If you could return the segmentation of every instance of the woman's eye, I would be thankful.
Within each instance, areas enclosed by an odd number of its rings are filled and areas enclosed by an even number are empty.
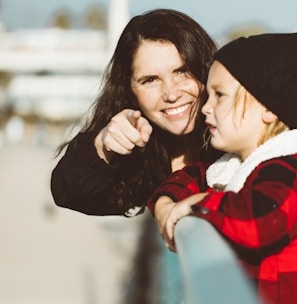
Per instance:
[[[190,73],[189,71],[185,69],[181,69],[181,70],[176,71],[176,76],[175,78],[179,80],[184,80],[189,78],[190,77]]]
[[[181,74],[185,74],[187,72],[184,70],[179,70],[175,73],[180,75]]]
[[[144,84],[149,84],[153,83],[156,79],[155,77],[150,77],[146,79],[141,83]]]
[[[191,74],[189,70],[186,68],[182,68],[178,70],[177,73],[177,74],[182,75],[190,75]]]

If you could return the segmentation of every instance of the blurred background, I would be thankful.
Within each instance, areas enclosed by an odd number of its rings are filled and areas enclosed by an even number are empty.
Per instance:
[[[1,206],[0,219],[0,302],[7,304],[80,304],[167,303],[166,300],[148,298],[140,300],[133,296],[133,290],[141,290],[139,283],[148,286],[148,279],[153,280],[155,285],[165,277],[157,268],[150,268],[148,254],[155,255],[154,263],[161,264],[168,263],[168,256],[161,242],[148,236],[157,235],[150,216],[145,214],[132,219],[117,217],[92,217],[54,206],[49,187],[51,171],[56,164],[55,151],[59,144],[75,133],[99,91],[102,73],[111,55],[120,32],[132,16],[151,9],[165,7],[183,11],[198,21],[220,45],[238,36],[266,32],[292,32],[297,30],[297,1],[253,0],[243,2],[234,0],[219,1],[139,0],[0,0],[0,202]]]

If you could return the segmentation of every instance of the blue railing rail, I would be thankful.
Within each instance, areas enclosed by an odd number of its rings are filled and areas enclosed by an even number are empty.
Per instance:
[[[177,224],[175,228],[175,240],[178,253],[177,255],[180,263],[181,281],[183,293],[183,304],[254,304],[259,302],[253,289],[244,273],[237,262],[235,255],[228,243],[220,235],[211,224],[204,220],[193,216],[188,216],[181,219]]]

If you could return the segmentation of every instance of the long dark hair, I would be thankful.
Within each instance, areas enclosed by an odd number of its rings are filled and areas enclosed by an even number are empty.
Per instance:
[[[171,42],[177,49],[183,59],[188,70],[194,78],[205,84],[207,79],[208,71],[213,61],[213,55],[216,50],[215,44],[202,27],[186,14],[170,9],[157,9],[132,18],[123,31],[117,45],[114,53],[104,73],[101,92],[94,106],[92,115],[83,132],[93,132],[94,136],[107,124],[114,115],[126,108],[138,109],[137,99],[132,92],[130,82],[132,74],[132,65],[135,54],[142,40]],[[162,130],[157,126],[153,124],[153,133],[149,142],[144,149],[135,148],[132,154],[128,156],[117,156],[115,160],[120,163],[121,168],[117,177],[119,182],[115,183],[110,199],[112,204],[117,204],[124,214],[132,207],[138,206],[143,207],[148,197],[161,181],[171,173],[171,152],[177,147],[176,143],[180,138]],[[203,128],[199,114],[195,113],[198,122],[194,131],[193,150],[202,148],[202,136]],[[203,93],[199,97],[200,105],[204,102],[205,97]],[[194,109],[199,113],[201,109]]]

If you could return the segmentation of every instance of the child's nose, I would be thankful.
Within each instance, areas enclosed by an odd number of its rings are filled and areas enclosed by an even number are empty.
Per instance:
[[[204,115],[207,115],[212,113],[213,111],[213,109],[207,99],[207,102],[203,105],[201,110]]]

